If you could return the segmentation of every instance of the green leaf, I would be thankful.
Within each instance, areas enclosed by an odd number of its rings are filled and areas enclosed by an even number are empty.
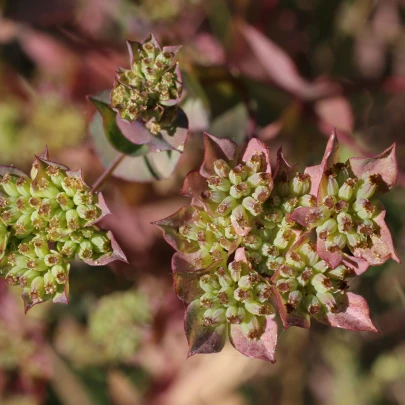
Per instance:
[[[144,153],[144,150],[141,145],[135,144],[130,141],[123,135],[116,122],[116,112],[109,107],[109,102],[108,97],[110,91],[106,90],[93,96],[89,96],[89,99],[93,104],[101,115],[102,116],[103,130],[101,131],[97,128],[98,133],[92,132],[93,137],[100,137],[105,136],[113,147],[118,151],[130,156],[136,156]],[[97,130],[93,126],[93,131]]]

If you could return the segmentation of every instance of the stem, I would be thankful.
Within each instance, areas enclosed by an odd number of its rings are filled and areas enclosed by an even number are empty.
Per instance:
[[[126,155],[124,153],[120,153],[115,159],[108,168],[106,168],[104,172],[102,174],[97,180],[94,184],[91,191],[94,193],[94,192],[98,191],[105,182],[112,174],[116,168],[121,162]]]

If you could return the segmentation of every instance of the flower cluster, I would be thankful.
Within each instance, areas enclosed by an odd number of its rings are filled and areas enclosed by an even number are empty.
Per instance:
[[[268,148],[258,140],[252,139],[240,154],[234,142],[205,134],[205,157],[200,170],[188,173],[181,193],[192,198],[192,204],[181,209],[173,215],[155,223],[163,230],[165,239],[176,249],[172,262],[176,290],[179,297],[189,304],[185,319],[185,328],[190,348],[190,354],[220,351],[225,343],[227,330],[233,347],[248,356],[273,361],[277,339],[276,306],[285,328],[291,326],[310,327],[310,317],[329,325],[354,330],[377,331],[370,320],[368,305],[362,297],[347,291],[352,276],[362,274],[369,265],[379,264],[390,258],[397,260],[391,237],[384,221],[385,212],[381,204],[372,199],[395,185],[397,170],[393,146],[377,157],[368,159],[353,158],[344,163],[339,162],[337,135],[332,134],[321,165],[306,168],[304,173],[296,173],[284,158],[282,151],[278,152],[275,171],[272,175]],[[316,244],[310,240],[316,237]]]
[[[176,61],[176,55],[181,46],[161,47],[152,34],[144,42],[127,41],[131,66],[129,70],[120,68],[117,74],[115,84],[111,92],[111,107],[120,114],[122,118],[130,122],[139,119],[143,120],[150,131],[154,134],[159,133],[161,128],[170,126],[176,115],[177,108],[182,92],[181,74]]]
[[[10,285],[20,285],[23,289],[23,295],[26,311],[36,304],[51,299],[55,302],[67,302],[68,288],[68,278],[70,263],[76,255],[85,262],[91,265],[103,265],[117,259],[126,261],[125,256],[115,241],[111,233],[101,229],[94,224],[110,212],[101,194],[96,194],[84,183],[80,171],[71,171],[65,166],[49,161],[47,149],[43,154],[34,161],[29,177],[14,167],[0,167],[0,274]]]

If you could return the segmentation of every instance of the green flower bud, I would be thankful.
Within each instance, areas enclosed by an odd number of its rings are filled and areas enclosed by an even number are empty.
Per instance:
[[[223,308],[210,308],[205,311],[204,316],[202,319],[202,325],[206,327],[214,326],[225,322],[226,320],[226,310]]]
[[[261,203],[263,203],[269,198],[270,194],[270,190],[268,187],[259,185],[261,186],[259,186],[257,187],[252,195],[252,197],[256,200]]]
[[[41,203],[41,205],[38,211],[38,213],[41,217],[47,221],[50,221],[56,213],[59,208],[59,206],[58,202],[54,199],[50,199],[44,198]]]
[[[44,276],[44,287],[46,294],[52,295],[56,293],[58,288],[58,284],[55,277],[54,276],[51,271],[48,271]]]
[[[372,218],[376,210],[375,206],[368,200],[366,199],[359,199],[354,202],[353,207],[357,214],[361,219],[367,219]]]
[[[338,232],[336,232],[328,237],[325,241],[325,248],[332,252],[342,250],[346,246],[347,240],[345,234],[342,234]]]
[[[342,200],[348,201],[352,198],[356,184],[356,180],[349,178],[343,184],[340,188],[338,194],[339,198],[344,199]]]
[[[262,239],[257,235],[250,233],[251,234],[246,235],[243,240],[243,244],[244,246],[254,250],[260,249],[260,248],[262,245]]]
[[[357,232],[353,230],[351,231],[346,233],[347,243],[350,246],[356,248],[361,247],[365,241],[365,237],[357,233]]]
[[[233,198],[238,199],[249,195],[251,191],[250,186],[245,182],[240,182],[239,184],[231,186],[230,190],[230,194]]]
[[[262,255],[259,252],[250,250],[246,252],[246,256],[250,263],[252,263],[252,265],[257,266],[263,259]]]
[[[212,176],[207,179],[207,181],[209,188],[215,191],[219,190],[220,191],[228,192],[229,191],[231,186],[231,182],[227,179],[216,176]]]
[[[267,301],[271,298],[272,294],[272,290],[270,286],[265,283],[261,282],[256,285],[254,289],[257,300],[262,303]]]
[[[317,295],[317,297],[322,304],[326,307],[329,312],[336,312],[337,307],[336,306],[336,301],[334,297],[331,293],[326,292],[322,293],[323,292],[318,292]]]
[[[274,244],[278,249],[282,250],[286,248],[293,242],[295,238],[294,234],[291,230],[287,229],[287,230],[281,228],[278,232],[274,240]]]
[[[61,209],[57,209],[55,212],[55,213],[51,220],[50,219],[49,226],[52,228],[56,228],[60,229],[61,228],[65,229],[67,227],[66,212]]]
[[[216,273],[217,278],[220,286],[222,287],[220,288],[226,288],[232,286],[234,283],[229,273],[221,266],[217,268]]]
[[[306,267],[303,271],[297,278],[297,282],[300,286],[304,287],[308,285],[313,274],[313,269],[309,267]]]
[[[25,257],[31,258],[36,257],[36,255],[34,247],[31,242],[23,242],[25,243],[20,243],[18,246],[18,252],[22,255],[27,256]]]
[[[31,222],[34,228],[38,230],[42,230],[46,228],[48,224],[46,220],[40,215],[38,209],[31,214]]]
[[[78,206],[83,205],[90,205],[94,203],[94,196],[91,192],[87,191],[82,191],[84,192],[80,192],[76,193],[73,197],[73,200],[74,204]]]
[[[66,176],[65,172],[58,167],[50,165],[46,168],[46,172],[50,178],[52,182],[56,187],[60,188],[62,187],[62,183]]]
[[[2,212],[0,217],[2,222],[7,226],[15,224],[20,217],[21,216],[21,212],[18,211],[16,207],[9,207],[11,208],[7,210]]]
[[[273,245],[266,242],[264,243],[263,243],[260,250],[263,255],[269,257],[276,257],[279,255],[279,251],[278,248]]]
[[[266,264],[269,270],[273,272],[277,270],[284,262],[284,258],[280,256],[281,257],[272,258],[274,257],[269,257],[269,258],[266,262]]]
[[[49,254],[49,249],[47,241],[42,237],[41,236],[37,236],[33,238],[32,242],[36,256],[40,257],[44,257]]]
[[[242,262],[234,261],[230,263],[229,262],[228,268],[230,272],[232,279],[236,282],[238,282],[240,279],[243,267],[242,264]]]
[[[369,177],[362,181],[361,182],[359,186],[356,194],[356,198],[359,199],[367,199],[371,198],[374,194],[377,188],[377,185],[374,176],[369,176]]]
[[[319,262],[314,265],[313,264],[313,268],[316,272],[320,273],[323,273],[329,269],[329,268],[327,264],[324,260],[320,260]]]
[[[29,235],[33,232],[34,228],[33,223],[32,225],[31,215],[29,214],[24,214],[20,216],[20,217],[17,221],[14,226],[15,231],[15,235],[19,238],[23,238]]]
[[[220,284],[219,284],[216,276],[212,274],[207,274],[201,277],[199,282],[200,286],[205,292],[210,293],[217,293],[220,288]]]
[[[51,272],[55,279],[58,284],[65,284],[68,280],[68,275],[69,265],[67,264],[59,264],[52,267]]]
[[[233,210],[231,216],[231,217],[238,225],[239,226],[243,228],[245,227],[249,227],[251,224],[251,220],[248,213],[242,205],[237,205]]]
[[[313,196],[309,194],[307,194],[300,197],[299,196],[298,202],[298,206],[308,207],[312,207],[316,206],[316,198]]]
[[[369,236],[373,235],[375,231],[375,226],[374,222],[370,219],[363,219],[362,223],[359,224],[357,228],[357,231],[360,235]]]
[[[37,278],[37,277],[41,277],[41,273],[37,271],[33,270],[26,270],[20,275],[19,282],[21,287],[28,287],[32,284],[33,280]]]
[[[298,284],[295,278],[290,278],[286,279],[281,279],[277,280],[276,285],[277,290],[281,293],[283,294],[294,290],[297,289],[298,285]]]
[[[230,170],[228,163],[221,159],[214,161],[214,168],[216,175],[222,178],[227,178],[229,174]]]
[[[250,187],[255,188],[259,186],[259,185],[268,187],[271,183],[272,178],[270,173],[263,172],[261,173],[255,173],[251,175],[247,178],[247,182]]]
[[[284,200],[281,205],[281,209],[284,214],[292,213],[298,204],[298,199],[297,197],[293,197]]]
[[[76,210],[79,216],[79,217],[87,221],[94,221],[100,216],[100,212],[97,206],[93,205],[79,205]]]
[[[245,309],[249,312],[254,315],[265,316],[270,315],[275,313],[274,307],[269,303],[262,303],[252,300],[253,301],[249,301],[245,302]]]
[[[192,220],[196,226],[202,229],[206,229],[208,224],[211,223],[211,219],[207,212],[201,211],[194,211],[192,215]]]
[[[81,260],[92,259],[94,255],[94,247],[91,242],[87,240],[83,240],[80,244],[78,254]]]
[[[10,254],[8,257],[8,263],[12,266],[14,266],[22,268],[27,268],[27,263],[29,259],[26,256],[18,254]]]
[[[226,197],[227,195],[225,192],[216,190],[206,190],[201,194],[203,199],[205,200],[209,200],[213,202],[218,204],[222,202]]]
[[[350,273],[347,268],[343,265],[341,265],[330,271],[328,273],[328,277],[335,280],[341,280],[345,279],[348,273]]]
[[[77,232],[73,232],[68,236],[70,236],[70,240],[76,244],[79,244],[83,242],[84,240],[83,234],[81,232],[75,231]]]
[[[277,193],[280,197],[284,197],[288,196],[290,192],[289,188],[289,183],[288,179],[286,175],[279,175],[277,180],[278,180],[275,184],[275,188],[277,192]]]
[[[296,291],[291,291],[288,296],[287,304],[294,309],[298,308],[301,302],[303,297],[302,293],[298,290],[294,290]]]
[[[330,291],[333,287],[330,278],[325,276],[324,274],[318,273],[313,276],[311,280],[311,283],[317,292],[324,293]]]
[[[329,175],[327,179],[327,190],[326,188],[327,195],[332,196],[337,196],[339,191],[339,185],[334,175],[332,174],[333,175]]]
[[[41,302],[46,293],[45,294],[44,284],[44,280],[42,276],[38,276],[31,282],[30,293],[30,297],[33,302]]]
[[[259,275],[254,270],[247,275],[243,276],[239,279],[238,284],[239,287],[248,289],[253,287],[257,284],[259,283],[260,279]]]
[[[42,198],[51,199],[55,199],[57,195],[58,195],[60,191],[51,181],[44,177],[40,177],[42,178],[35,179],[31,184],[30,191],[33,196]]]
[[[95,247],[95,251],[98,253],[107,253],[111,251],[111,242],[107,235],[102,233],[95,233],[93,237],[91,238],[91,242]]]
[[[6,173],[0,181],[0,184],[7,195],[11,197],[19,197],[20,195],[19,191],[18,191],[16,183],[17,179],[13,176],[8,173]]]
[[[80,229],[80,218],[78,213],[75,209],[71,209],[71,210],[66,211],[66,220],[68,229],[73,230],[73,231],[78,229],[79,227]]]
[[[61,192],[56,196],[56,200],[59,204],[61,208],[65,211],[66,211],[73,209],[75,206],[75,204],[71,198],[72,197],[69,197],[67,193],[63,192]]]
[[[309,193],[311,186],[311,180],[309,174],[297,173],[294,177],[289,183],[289,190],[292,195],[297,196],[302,196]]]
[[[348,169],[346,165],[342,163],[338,163],[334,165],[337,173],[337,180],[340,185],[344,183],[350,176],[349,170]]]
[[[31,195],[30,190],[30,180],[24,177],[19,177],[17,181],[16,182],[16,186],[18,193],[22,196],[29,196]]]
[[[259,317],[246,313],[245,319],[244,320],[240,326],[242,333],[250,340],[256,340],[260,339],[260,338],[263,333],[264,329],[264,325],[261,321],[260,323]]]
[[[237,202],[234,197],[228,196],[219,204],[216,210],[217,213],[224,216],[229,214],[237,205]]]
[[[299,253],[297,252],[292,251],[292,252],[287,253],[286,262],[287,265],[292,267],[296,269],[302,270],[306,265],[305,261],[303,259]]]
[[[24,273],[26,270],[21,268],[21,267],[16,266],[16,267],[11,268],[8,272],[5,277],[5,281],[10,285],[14,285],[13,286],[18,284],[20,280],[20,278]]]
[[[255,173],[264,172],[266,168],[266,163],[267,165],[265,154],[262,152],[255,152],[249,159],[246,163],[246,169],[247,167],[250,171]]]
[[[276,223],[280,223],[282,220],[284,216],[282,210],[277,208],[271,208],[268,210],[266,210],[266,212],[264,215],[264,217],[266,221],[270,221]]]
[[[30,196],[23,196],[19,198],[14,202],[18,211],[19,211],[23,214],[32,214],[32,213],[34,210],[30,204],[29,202],[31,198]]]
[[[225,287],[221,288],[217,295],[218,300],[221,305],[226,307],[230,305],[234,305],[235,301],[233,296],[234,290],[232,287]]]
[[[30,258],[27,262],[26,268],[31,269],[37,271],[44,271],[48,269],[48,267],[43,258]]]
[[[300,251],[306,261],[307,265],[312,266],[314,266],[319,260],[319,256],[317,252],[316,247],[313,243],[306,243],[301,246]]]
[[[297,268],[291,267],[283,263],[279,266],[280,276],[286,278],[292,278],[296,277],[298,273]]]
[[[243,199],[242,204],[251,214],[255,216],[260,215],[263,211],[262,205],[258,201],[251,197],[247,197]]]
[[[234,292],[234,297],[237,301],[244,302],[245,302],[251,299],[252,297],[252,293],[249,289],[240,287],[238,287]]]
[[[52,250],[49,254],[44,257],[44,261],[45,263],[48,267],[52,267],[58,264],[61,264],[62,262],[62,257],[59,252]]]
[[[325,240],[331,235],[335,233],[337,231],[338,227],[336,220],[329,218],[331,219],[326,220],[323,224],[319,226],[316,230],[317,233],[319,238]]]
[[[58,249],[60,253],[64,256],[69,259],[72,259],[75,255],[76,252],[78,248],[78,244],[71,241],[66,241],[68,242],[61,243],[61,247]]]
[[[303,302],[304,306],[310,315],[314,315],[318,313],[320,311],[321,307],[321,303],[317,297],[317,296],[310,294],[304,298]]]
[[[240,306],[229,306],[226,311],[226,318],[230,324],[241,324],[245,318],[246,313],[244,308]]]
[[[236,185],[240,183],[246,179],[247,177],[247,171],[244,165],[240,164],[239,164],[232,169],[229,174],[229,180],[230,180],[232,184]]]
[[[72,177],[67,177],[62,181],[61,185],[66,194],[70,197],[74,197],[74,195],[78,192],[86,189],[86,187],[82,181],[80,179]]]

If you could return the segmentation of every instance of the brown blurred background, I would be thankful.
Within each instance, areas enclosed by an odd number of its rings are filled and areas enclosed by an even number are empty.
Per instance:
[[[196,356],[186,361],[187,347],[182,321],[184,306],[174,294],[170,272],[171,249],[150,222],[166,216],[188,201],[178,195],[186,172],[196,168],[202,159],[202,130],[240,142],[255,133],[270,145],[273,156],[281,144],[291,164],[310,165],[320,160],[330,130],[337,126],[343,157],[376,155],[396,141],[400,173],[397,187],[384,198],[388,221],[399,255],[404,257],[405,247],[405,0],[95,0],[0,0],[0,164],[14,164],[27,171],[34,156],[48,144],[52,158],[75,169],[82,168],[90,185],[103,171],[87,129],[94,111],[85,96],[111,87],[117,66],[128,67],[125,39],[142,40],[152,31],[163,45],[183,44],[180,61],[184,77],[185,92],[182,106],[190,119],[190,134],[184,153],[172,177],[147,184],[112,178],[103,190],[114,214],[107,220],[127,254],[131,265],[114,264],[113,268],[91,268],[75,262],[71,272],[70,306],[47,304],[36,306],[26,317],[16,291],[0,283],[0,405],[58,404],[75,405],[115,404],[198,405],[313,405],[378,405],[405,404],[405,273],[402,266],[392,262],[372,269],[351,284],[351,290],[363,295],[370,304],[372,319],[382,333],[377,335],[332,329],[315,323],[310,331],[293,328],[280,333],[276,365],[246,358],[227,346],[221,354]]]

